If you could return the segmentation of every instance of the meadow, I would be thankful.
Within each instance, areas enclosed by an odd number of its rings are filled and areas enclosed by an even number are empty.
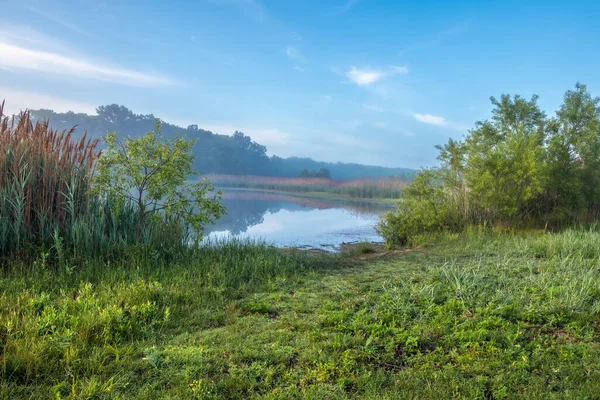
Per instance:
[[[343,197],[367,199],[400,199],[401,190],[409,182],[398,178],[358,179],[347,181],[336,180],[324,178],[287,178],[256,176],[230,175],[206,175],[215,186],[223,188],[243,188],[294,192],[308,194],[331,195],[338,197]]]
[[[488,184],[472,186],[488,197],[475,197],[462,178],[477,169],[463,169],[459,161],[464,147],[450,141],[439,157],[455,168],[421,172],[407,188],[401,180],[340,182],[323,179],[284,179],[211,176],[217,186],[264,185],[259,189],[373,198],[404,195],[394,212],[387,213],[380,227],[388,248],[367,243],[346,247],[338,255],[277,248],[259,242],[229,241],[201,245],[202,227],[223,214],[220,195],[206,179],[190,184],[193,164],[192,141],[161,136],[159,121],[154,132],[121,141],[111,133],[101,155],[94,141],[74,140],[71,133],[52,130],[45,121],[33,124],[26,112],[17,119],[0,119],[0,398],[105,399],[124,398],[272,399],[523,398],[591,398],[600,391],[600,269],[600,227],[594,224],[556,231],[526,229],[528,218],[540,223],[547,214],[527,208],[536,197],[516,196],[517,204],[495,204],[500,189],[519,187],[513,180],[494,190]],[[580,189],[588,189],[592,163],[574,163],[574,177],[582,179]],[[582,192],[575,200],[594,212],[593,193]],[[560,202],[539,187],[534,192]],[[548,203],[555,218],[562,215]]]
[[[511,235],[476,232],[449,237],[427,248],[381,253],[366,245],[351,253],[324,257],[279,250],[255,244],[232,243],[198,249],[181,259],[160,263],[141,253],[116,263],[98,263],[55,270],[44,265],[43,261],[21,266],[17,261],[3,266],[0,279],[0,398],[234,398],[380,398],[590,398],[600,390],[600,327],[597,316],[600,309],[598,230],[594,228],[552,233],[536,231]]]

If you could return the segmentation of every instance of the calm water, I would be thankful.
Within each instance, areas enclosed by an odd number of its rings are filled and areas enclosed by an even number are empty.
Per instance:
[[[383,241],[374,228],[382,214],[393,208],[393,204],[383,204],[374,202],[305,197],[283,194],[243,190],[226,190],[223,197],[223,203],[229,212],[214,225],[207,227],[205,231],[208,240],[232,237],[261,239],[280,247],[301,246],[308,246],[327,249],[334,249],[344,242],[364,241],[375,242]]]

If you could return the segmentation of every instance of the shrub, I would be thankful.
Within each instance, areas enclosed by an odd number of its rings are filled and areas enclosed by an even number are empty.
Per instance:
[[[416,176],[414,181],[403,190],[403,197],[398,201],[396,210],[388,213],[383,216],[377,228],[388,247],[403,246],[414,243],[415,239],[420,235],[433,232],[452,231],[460,230],[462,224],[458,206],[444,186],[439,170],[424,170]]]

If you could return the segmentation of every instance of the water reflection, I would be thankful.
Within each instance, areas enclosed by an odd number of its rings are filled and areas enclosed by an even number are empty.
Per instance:
[[[230,236],[259,238],[279,246],[298,246],[305,245],[324,248],[338,246],[344,242],[364,240],[369,241],[381,241],[374,228],[380,215],[390,210],[392,205],[366,201],[342,200],[308,197],[266,192],[243,190],[229,190],[224,193],[223,203],[229,212],[222,219],[205,230],[208,240]]]

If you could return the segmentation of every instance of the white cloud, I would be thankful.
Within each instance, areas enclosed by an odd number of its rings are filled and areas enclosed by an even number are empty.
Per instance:
[[[421,114],[417,113],[413,115],[414,118],[424,123],[439,126],[444,126],[448,125],[448,121],[443,117],[430,114]]]
[[[367,85],[377,81],[385,77],[387,75],[383,72],[374,70],[358,69],[356,67],[352,67],[346,74],[349,79],[353,82],[360,86]]]
[[[307,61],[303,54],[297,49],[295,47],[289,46],[286,49],[286,54],[289,59],[294,61],[298,61],[302,63],[306,63]]]
[[[18,72],[26,71],[96,80],[134,86],[175,85],[175,81],[160,74],[143,72],[86,59],[81,56],[59,54],[55,51],[29,48],[19,44],[0,38],[0,69]],[[36,45],[44,45],[45,43],[35,40]]]
[[[376,82],[390,76],[398,74],[404,74],[408,73],[408,67],[396,66],[391,66],[386,69],[380,69],[364,68],[360,69],[352,66],[346,75],[352,82],[360,86],[365,86]]]
[[[394,73],[405,74],[409,72],[409,68],[406,66],[399,66],[393,65],[390,67]]]
[[[27,109],[51,109],[57,112],[66,112],[71,111],[84,113],[92,115],[95,114],[96,106],[76,100],[63,98],[36,92],[28,92],[16,90],[4,87],[0,87],[0,102],[5,99],[5,106],[4,113],[7,115],[17,114],[21,111]]]
[[[464,124],[451,121],[449,121],[443,117],[430,114],[421,114],[417,113],[412,115],[414,118],[424,123],[433,125],[437,126],[450,128],[459,131],[464,131],[468,130],[469,126]]]
[[[384,129],[388,127],[388,125],[387,123],[378,121],[379,122],[375,122],[371,125],[376,128]]]

